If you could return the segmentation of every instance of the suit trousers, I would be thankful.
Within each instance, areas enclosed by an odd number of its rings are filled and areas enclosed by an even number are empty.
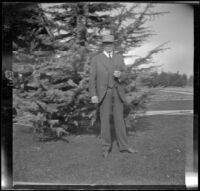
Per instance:
[[[116,137],[118,145],[120,151],[128,149],[127,136],[124,119],[123,114],[123,103],[120,98],[117,91],[116,87],[111,88],[113,89],[108,88],[105,96],[102,101],[102,102],[99,107],[100,107],[100,111],[101,129],[101,134],[102,150],[104,151],[108,151],[110,150],[112,145],[111,138],[111,129],[110,118],[112,114],[113,118],[115,130]]]

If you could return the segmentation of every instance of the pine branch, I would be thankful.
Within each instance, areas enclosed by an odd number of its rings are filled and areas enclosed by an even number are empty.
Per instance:
[[[152,59],[152,57],[153,55],[158,53],[159,52],[164,51],[170,48],[165,48],[164,46],[171,41],[168,41],[158,46],[152,50],[150,51],[149,52],[145,57],[136,59],[134,63],[130,66],[130,69],[134,67],[137,67],[142,64],[148,64],[148,60]]]

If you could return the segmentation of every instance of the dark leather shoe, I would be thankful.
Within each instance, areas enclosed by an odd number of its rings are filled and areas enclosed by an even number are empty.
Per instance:
[[[109,151],[108,153],[108,151],[104,151],[106,152],[103,152],[103,156],[104,158],[108,158]]]
[[[134,149],[130,148],[129,148],[125,150],[120,151],[123,152],[130,153],[131,154],[139,152],[138,151]]]

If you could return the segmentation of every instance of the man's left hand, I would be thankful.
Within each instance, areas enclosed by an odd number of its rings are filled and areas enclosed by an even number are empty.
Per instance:
[[[117,71],[114,71],[113,75],[115,76],[113,77],[120,78],[121,74],[121,72],[116,70]]]

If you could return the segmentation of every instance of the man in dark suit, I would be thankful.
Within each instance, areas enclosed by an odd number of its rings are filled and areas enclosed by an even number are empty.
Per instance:
[[[116,136],[120,152],[124,152],[133,153],[138,151],[132,149],[128,147],[127,137],[123,115],[123,105],[126,100],[125,96],[124,87],[124,83],[127,77],[125,64],[121,55],[114,53],[114,35],[105,35],[102,40],[103,44],[103,52],[95,56],[92,60],[90,72],[89,89],[90,94],[91,98],[91,102],[98,105],[100,110],[101,130],[101,135],[103,155],[106,159],[111,149],[111,134],[110,119],[111,113],[113,116]]]

